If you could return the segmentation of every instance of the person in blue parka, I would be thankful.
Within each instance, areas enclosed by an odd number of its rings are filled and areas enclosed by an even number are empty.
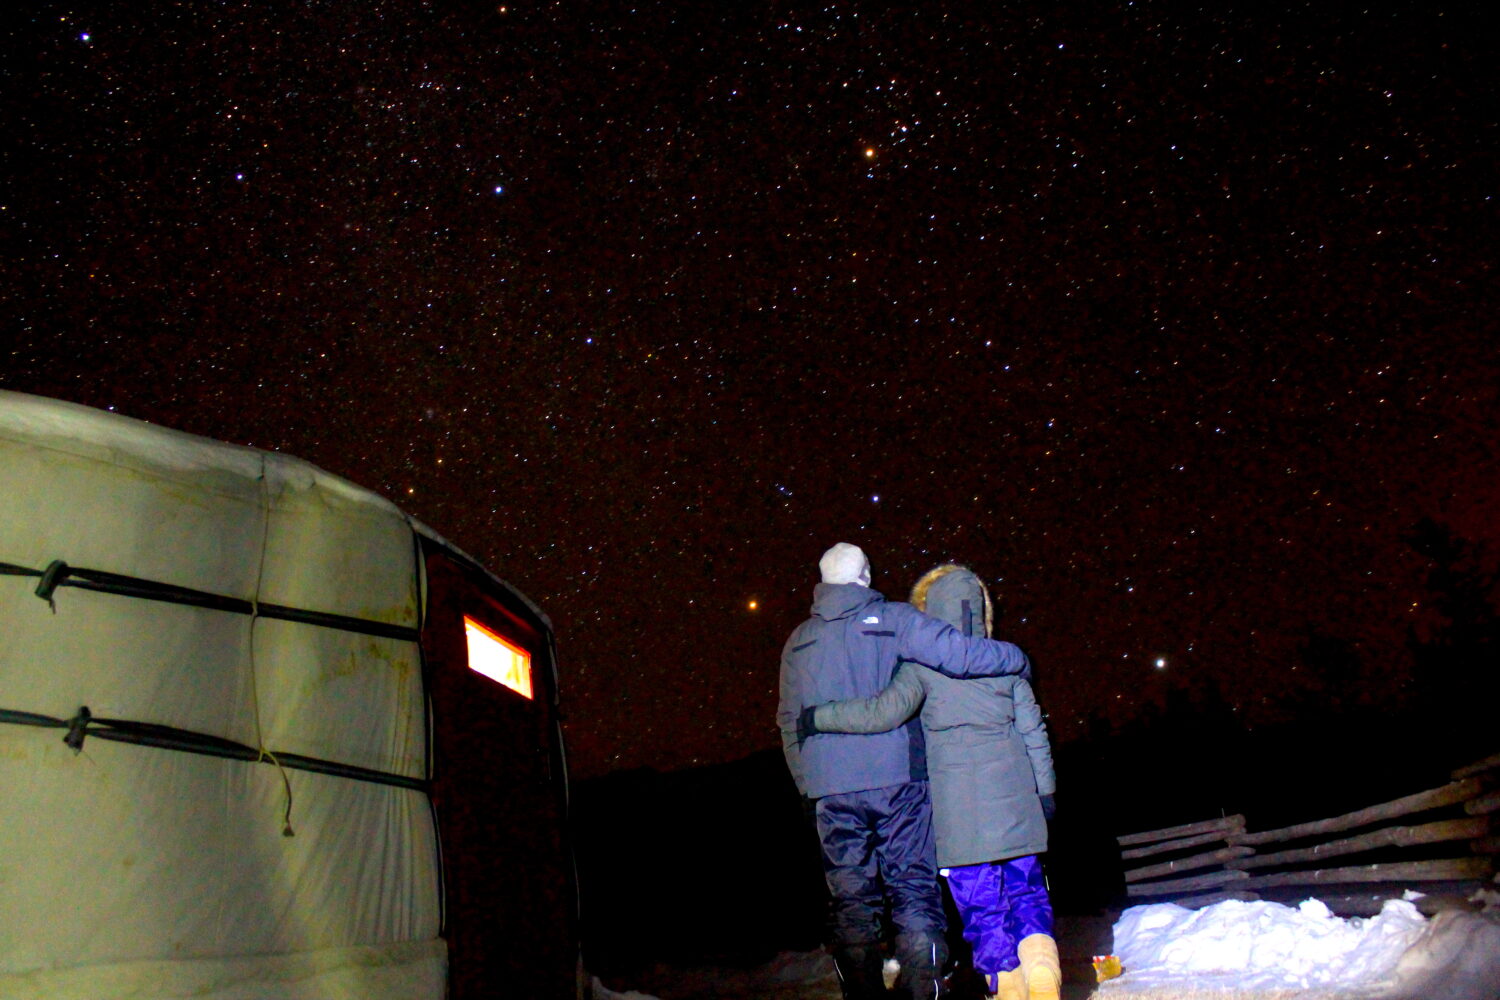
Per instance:
[[[896,991],[914,998],[938,995],[946,949],[922,728],[917,720],[886,733],[798,735],[820,703],[873,696],[889,685],[901,661],[916,663],[955,677],[1016,675],[1029,671],[1029,661],[1016,645],[979,636],[973,638],[903,602],[890,602],[870,587],[870,565],[861,548],[840,542],[823,554],[811,614],[787,639],[781,660],[778,718],[786,761],[800,793],[811,801],[832,905],[833,954],[845,997],[854,1000],[884,996],[879,920],[887,902],[896,931],[895,955],[901,967]]]
[[[1028,680],[1016,676],[957,681],[916,663],[902,664],[892,684],[878,696],[819,706],[802,724],[803,732],[876,733],[902,726],[919,710],[929,756],[937,856],[973,949],[974,968],[986,978],[989,993],[1003,1000],[1059,1000],[1061,973],[1053,932],[1053,915],[1038,855],[1046,852],[1055,785],[1050,745],[1042,714]],[[970,569],[949,563],[928,572],[912,589],[911,604],[971,635],[989,635],[994,614],[988,590]]]

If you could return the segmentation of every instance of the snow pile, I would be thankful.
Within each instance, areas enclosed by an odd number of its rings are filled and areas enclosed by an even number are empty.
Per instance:
[[[1196,911],[1170,904],[1141,905],[1125,911],[1114,927],[1115,950],[1127,974],[1099,989],[1101,997],[1117,991],[1192,983],[1193,987],[1235,991],[1315,990],[1336,991],[1375,987],[1390,980],[1405,951],[1422,936],[1427,922],[1410,901],[1390,899],[1374,918],[1338,919],[1320,900],[1308,899],[1295,908],[1272,902],[1225,901]]]
[[[660,1000],[652,995],[632,990],[622,993],[613,991],[604,986],[598,977],[592,977],[590,993],[592,1000]]]
[[[1434,917],[1422,939],[1403,956],[1396,970],[1394,987],[1383,995],[1418,1000],[1497,1000],[1500,996],[1500,911],[1491,906],[1481,913],[1446,911]]]

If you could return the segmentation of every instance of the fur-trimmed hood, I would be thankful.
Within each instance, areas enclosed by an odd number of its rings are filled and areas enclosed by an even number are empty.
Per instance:
[[[988,589],[981,579],[970,569],[959,564],[948,563],[931,569],[918,580],[912,589],[909,602],[920,611],[928,613],[928,598],[935,584],[954,573],[964,573],[983,596],[983,636],[992,637],[994,619],[992,602]],[[960,623],[950,621],[949,623],[961,628]]]

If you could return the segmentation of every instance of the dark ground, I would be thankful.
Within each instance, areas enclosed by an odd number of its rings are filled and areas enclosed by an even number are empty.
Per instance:
[[[639,985],[652,965],[753,968],[787,952],[813,952],[822,945],[825,894],[813,836],[778,751],[765,751],[729,764],[675,772],[626,771],[579,783],[574,794],[587,966],[607,982]],[[1279,730],[1239,731],[1202,705],[1106,740],[1058,747],[1059,809],[1046,862],[1071,997],[1086,997],[1094,982],[1089,957],[1110,950],[1110,926],[1127,903],[1116,835],[1238,813],[1246,814],[1254,830],[1332,816],[1445,783],[1451,770],[1494,751],[1484,738],[1435,740],[1409,719],[1349,717]]]

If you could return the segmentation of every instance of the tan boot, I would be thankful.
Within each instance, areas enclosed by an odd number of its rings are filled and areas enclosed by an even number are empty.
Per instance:
[[[1059,957],[1055,941],[1050,935],[1034,934],[1023,939],[1018,946],[1021,968],[1029,994],[1029,1000],[1060,1000],[1061,973]]]
[[[1021,968],[1004,972],[986,974],[986,984],[995,1000],[1028,1000],[1027,986]]]

